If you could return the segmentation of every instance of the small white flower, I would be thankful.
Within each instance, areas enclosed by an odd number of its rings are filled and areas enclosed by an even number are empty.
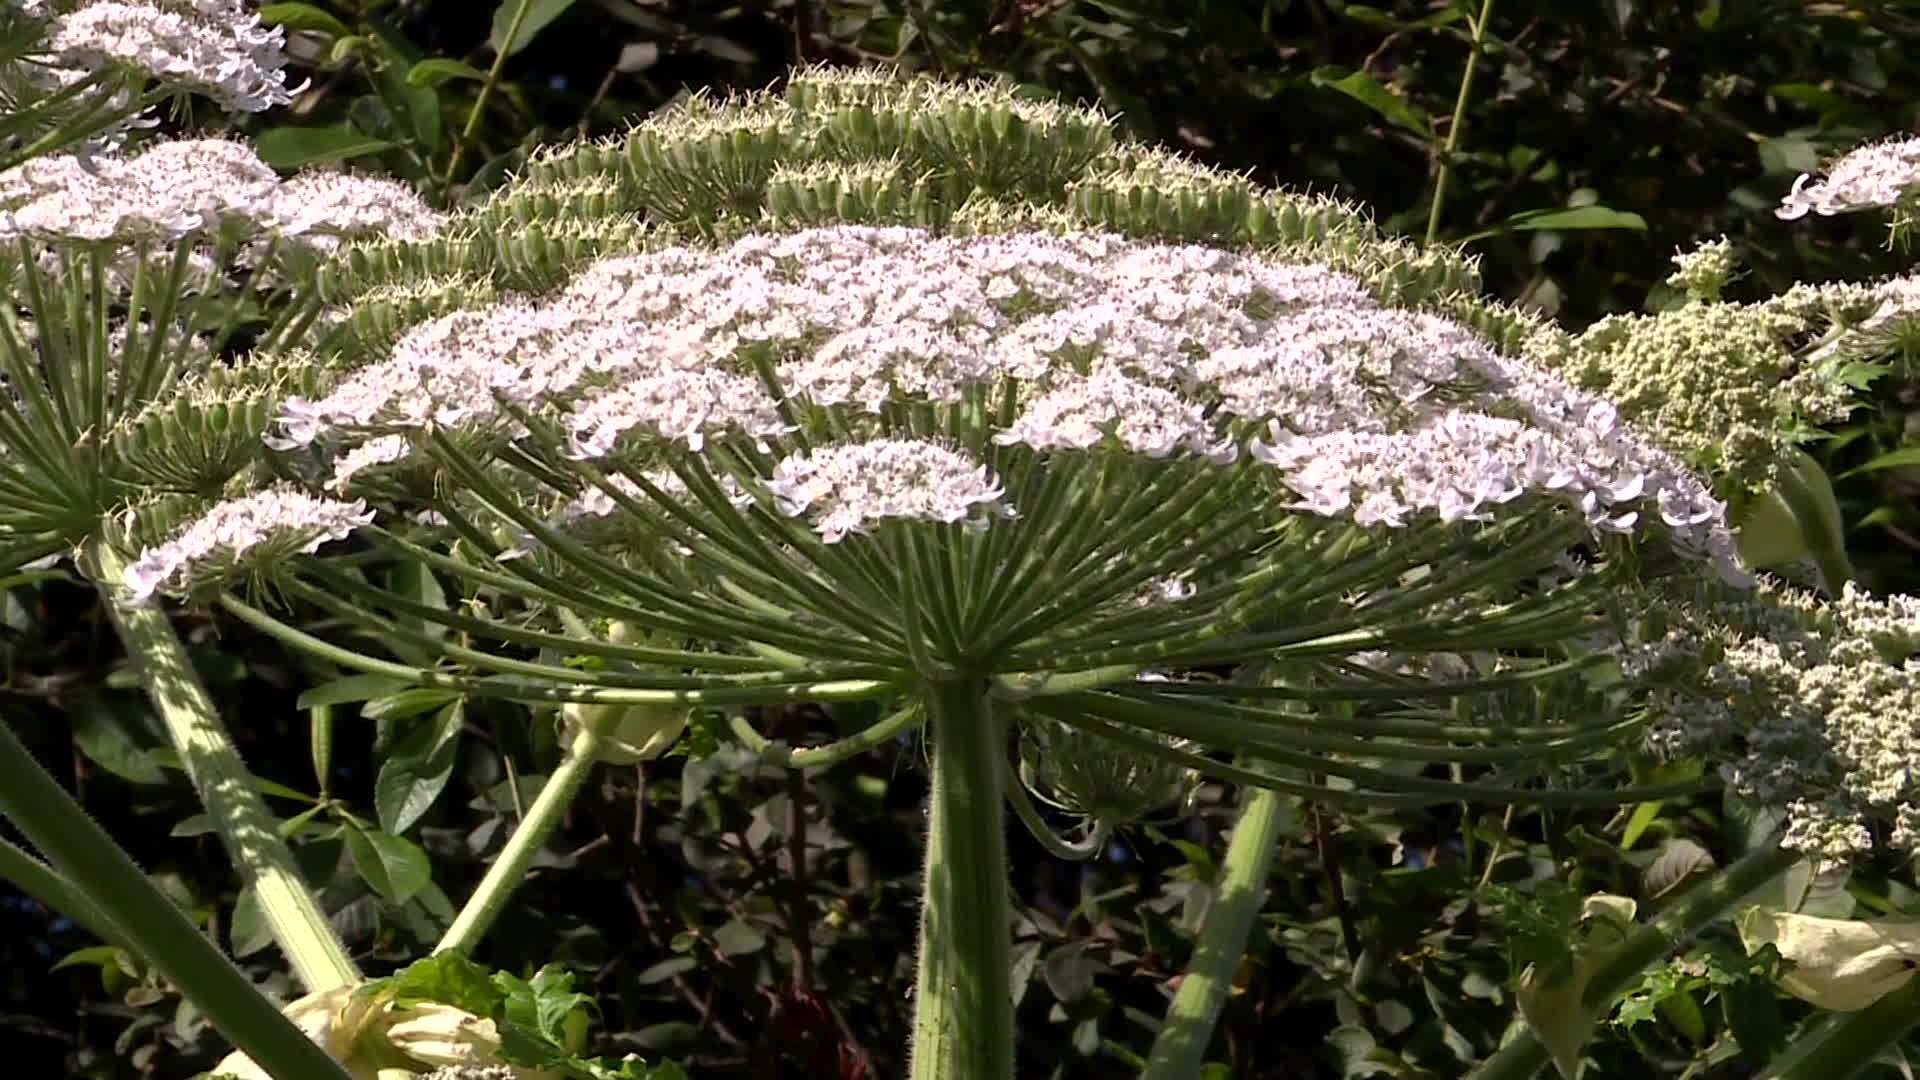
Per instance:
[[[134,600],[145,600],[162,587],[184,585],[202,570],[226,571],[245,561],[251,554],[268,547],[277,555],[312,552],[328,541],[342,539],[374,518],[362,501],[347,502],[318,498],[282,486],[218,504],[162,545],[144,551],[127,567],[123,583]]]
[[[986,468],[953,448],[931,441],[892,439],[822,447],[782,458],[767,483],[781,515],[810,517],[824,540],[831,544],[886,520],[910,520],[985,525],[988,514],[1002,510],[1003,489]]]

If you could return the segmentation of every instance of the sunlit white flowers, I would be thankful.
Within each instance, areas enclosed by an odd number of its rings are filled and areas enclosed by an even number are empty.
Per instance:
[[[1775,213],[1786,221],[1801,218],[1810,212],[1825,216],[1900,205],[1920,183],[1920,136],[1889,140],[1856,148],[1829,164],[1824,176],[1801,175]]]
[[[182,586],[202,575],[210,576],[250,558],[258,560],[264,548],[281,555],[316,551],[324,542],[341,539],[374,518],[363,502],[344,502],[316,497],[288,488],[275,488],[220,504],[162,545],[147,549],[127,568],[123,584],[131,598],[144,600],[163,586]]]
[[[52,54],[65,64],[84,67],[106,64],[121,65],[168,84],[204,94],[230,110],[256,112],[291,102],[291,94],[285,80],[284,30],[265,27],[242,0],[158,0],[154,2],[92,0],[54,18],[48,43]]]

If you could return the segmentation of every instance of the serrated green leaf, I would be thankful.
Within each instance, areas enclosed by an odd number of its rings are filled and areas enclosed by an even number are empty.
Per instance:
[[[505,1002],[506,996],[487,971],[459,952],[443,952],[414,962],[393,975],[369,985],[368,991],[391,993],[396,1003],[435,1002],[456,1007],[480,1017],[491,1017]]]
[[[552,964],[538,971],[531,980],[524,980],[504,972],[494,973],[493,982],[505,995],[505,1002],[496,1018],[501,1035],[503,1056],[512,1064],[543,1068],[569,1059],[566,1019],[577,1010],[594,1010],[592,999],[574,990],[572,974]]]
[[[431,864],[426,852],[408,840],[385,832],[349,826],[346,832],[347,847],[355,869],[371,889],[390,903],[401,904],[421,890],[431,880]]]

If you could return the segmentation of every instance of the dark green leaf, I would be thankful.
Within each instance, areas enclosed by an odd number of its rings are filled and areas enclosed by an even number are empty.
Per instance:
[[[331,14],[311,4],[294,2],[266,4],[258,10],[258,16],[265,25],[283,27],[290,31],[308,31],[326,34],[337,38],[346,36],[351,32],[347,26]]]
[[[369,887],[390,903],[404,903],[428,883],[431,877],[431,864],[425,852],[409,840],[380,831],[349,827],[346,833],[348,850],[356,870]]]
[[[457,755],[458,735],[464,723],[464,702],[457,700],[442,708],[431,723],[414,725],[382,763],[375,785],[375,807],[382,827],[390,833],[402,834],[424,815],[442,793],[452,773]]]
[[[262,160],[277,169],[288,170],[324,163],[338,162],[383,151],[395,145],[390,141],[371,137],[352,130],[340,128],[313,128],[284,126],[270,129],[261,133],[255,141],[255,148]]]
[[[295,703],[298,708],[307,709],[319,706],[364,701],[393,694],[410,686],[405,681],[388,676],[365,674],[345,677],[325,683],[304,692]]]
[[[496,54],[512,55],[529,45],[537,34],[571,7],[576,0],[502,0],[494,14],[489,44]],[[526,10],[512,42],[505,41],[509,31],[522,6]]]
[[[417,87],[435,87],[452,80],[485,81],[486,73],[460,60],[440,57],[435,57],[420,61],[412,66],[407,73],[406,80],[409,85]]]
[[[1334,66],[1315,70],[1311,76],[1312,84],[1338,91],[1367,106],[1392,123],[1425,136],[1431,135],[1430,120],[1418,108],[1363,71],[1346,71]]]
[[[1094,987],[1095,963],[1087,954],[1089,942],[1077,941],[1058,947],[1046,955],[1042,969],[1043,978],[1056,999],[1064,1003],[1076,1002],[1090,994]]]
[[[766,943],[765,935],[744,921],[735,918],[713,932],[714,947],[721,955],[729,957],[750,954],[764,947]]]
[[[648,985],[669,980],[676,976],[692,970],[698,965],[698,961],[692,956],[676,956],[660,961],[645,968],[634,977],[640,985]]]
[[[137,784],[162,784],[167,780],[158,758],[153,754],[151,737],[146,726],[147,709],[143,700],[126,695],[109,693],[75,694],[67,712],[75,745],[88,760],[127,781]]]
[[[444,707],[460,699],[461,692],[436,688],[412,688],[368,701],[361,709],[362,716],[368,720],[389,721],[412,718]]]
[[[231,950],[235,958],[246,958],[274,944],[272,926],[267,920],[255,889],[249,884],[241,890],[230,917],[229,936]]]

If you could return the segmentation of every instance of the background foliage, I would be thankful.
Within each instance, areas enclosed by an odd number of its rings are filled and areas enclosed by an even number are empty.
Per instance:
[[[1731,236],[1750,270],[1734,295],[1769,294],[1791,282],[1873,277],[1901,265],[1856,218],[1779,224],[1771,210],[1796,174],[1867,138],[1920,125],[1920,13],[1881,1],[1499,2],[1453,136],[1461,76],[1472,50],[1465,2],[1344,4],[1321,0],[771,0],[725,5],[679,0],[534,0],[511,53],[499,56],[515,4],[425,1],[268,5],[315,82],[296,107],[253,122],[262,155],[284,168],[332,161],[409,178],[445,204],[486,191],[541,142],[611,133],[683,93],[767,86],[796,63],[877,63],[991,78],[1102,105],[1136,133],[1277,183],[1366,201],[1390,231],[1425,234],[1439,161],[1452,173],[1437,235],[1481,254],[1488,290],[1584,325],[1603,314],[1665,306],[1669,254],[1699,238]],[[696,1077],[886,1077],[902,1072],[923,783],[920,747],[903,743],[814,778],[751,763],[710,727],[696,726],[681,754],[638,768],[602,768],[482,958],[502,969],[566,962],[602,1003],[606,1050],[671,1054]],[[1644,912],[1698,870],[1736,855],[1752,822],[1714,801],[1588,813],[1339,815],[1299,805],[1271,882],[1272,893],[1214,1049],[1222,1077],[1456,1076],[1498,1044],[1519,968],[1561,946],[1582,894],[1604,890],[1639,897]],[[335,678],[203,614],[182,626],[245,754],[288,823],[303,863],[355,952],[382,970],[426,949],[555,759],[552,718]],[[1015,975],[1031,1075],[1112,1076],[1144,1049],[1212,894],[1208,882],[1237,793],[1211,785],[1190,822],[1125,834],[1092,866],[1068,868],[1013,840],[1021,912]],[[137,858],[266,982],[285,985],[277,957],[235,886],[85,590],[55,570],[7,582],[4,643],[9,714]],[[183,1076],[208,1066],[224,1048],[163,984],[46,911],[0,890],[0,1031],[24,1075]],[[1594,1051],[1601,1076],[1742,1076],[1783,1041],[1805,1007],[1775,994],[1731,939],[1709,936],[1680,963],[1657,969],[1621,1005]],[[1881,380],[1877,403],[1814,448],[1836,476],[1854,559],[1874,588],[1920,591],[1920,426],[1912,371]],[[1799,881],[1802,910],[1916,911],[1911,867],[1865,866],[1849,882]],[[798,709],[761,723],[795,742],[820,738],[861,718]],[[317,764],[308,737],[316,708],[338,725],[337,752]],[[444,604],[430,580],[402,584]]]

